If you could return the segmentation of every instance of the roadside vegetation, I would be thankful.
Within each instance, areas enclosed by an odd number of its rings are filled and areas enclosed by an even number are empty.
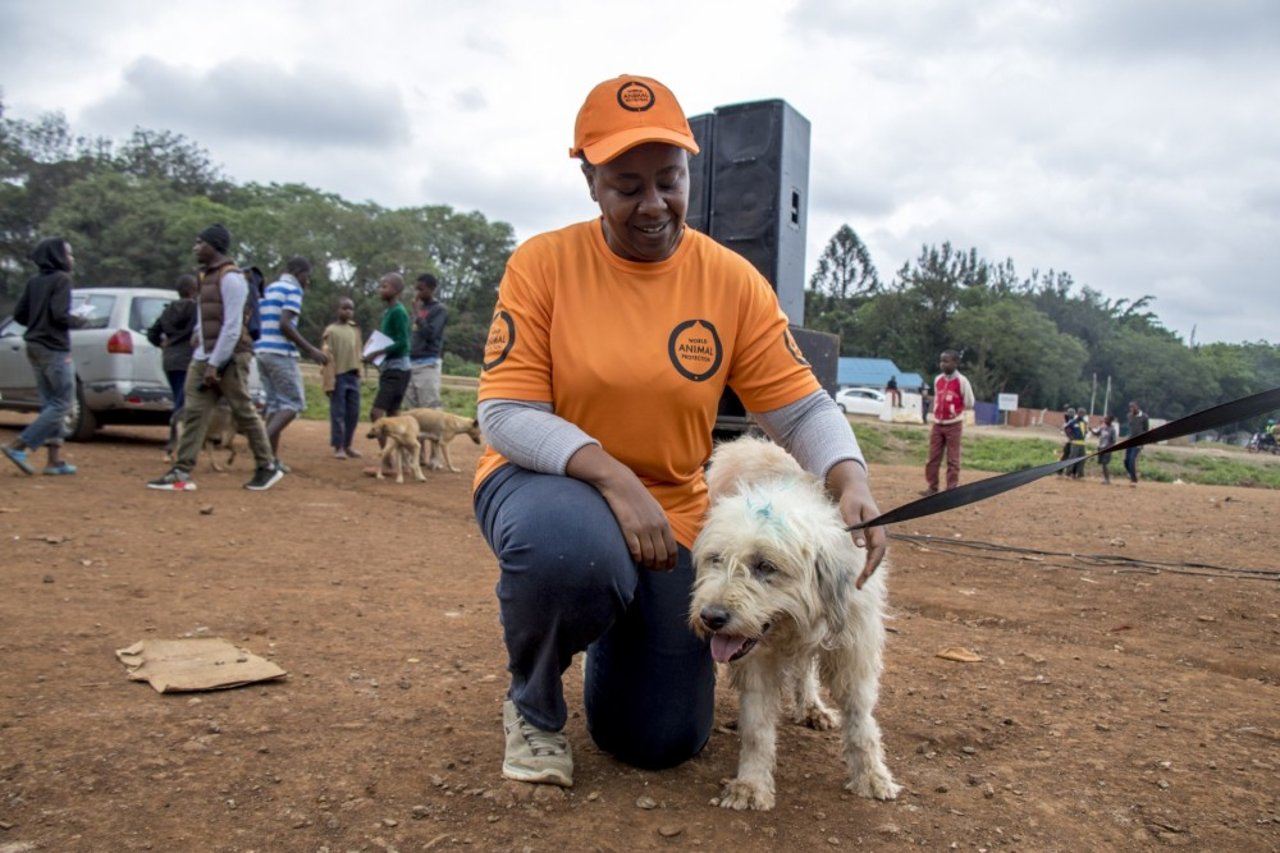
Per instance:
[[[1144,480],[1280,489],[1280,457],[1248,454],[1244,449],[1216,443],[1202,445],[1158,446],[1144,448],[1140,458],[1140,474]],[[1054,438],[1007,436],[970,428],[963,434],[962,451],[964,469],[1002,473],[1026,469],[1057,460],[1062,442]],[[924,465],[928,454],[929,429],[923,425],[886,424],[870,419],[856,419],[853,425],[863,452],[871,464]],[[1111,466],[1112,479],[1125,482],[1123,452],[1113,455]],[[1086,477],[1097,479],[1101,477],[1100,468],[1095,459],[1086,463]],[[1093,452],[1097,445],[1089,444],[1089,452]]]
[[[1142,451],[1140,469],[1143,479],[1159,482],[1175,482],[1280,489],[1280,457],[1251,455],[1239,448],[1214,442],[1196,446],[1148,447]],[[1056,460],[1062,444],[1057,438],[1006,435],[970,428],[963,434],[963,469],[999,473],[1023,470]],[[852,424],[863,452],[870,464],[924,466],[928,452],[929,429],[923,425],[887,424],[871,419],[854,418]],[[446,384],[442,391],[446,411],[473,418],[476,410],[476,393],[473,387],[449,387],[449,377],[459,374],[446,374]],[[303,418],[323,420],[328,419],[328,402],[318,382],[308,380],[306,387],[307,406]],[[376,392],[376,375],[372,370],[362,385],[362,420],[367,423],[369,407]],[[1124,482],[1123,453],[1113,455],[1111,475],[1118,484]],[[1086,477],[1100,479],[1100,468],[1095,459],[1086,463]]]

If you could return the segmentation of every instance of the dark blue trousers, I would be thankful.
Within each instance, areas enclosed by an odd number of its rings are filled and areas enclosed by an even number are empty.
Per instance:
[[[360,373],[356,370],[335,376],[335,386],[330,402],[331,446],[336,450],[344,450],[351,447],[359,420],[361,403]]]
[[[653,769],[675,766],[700,752],[709,738],[713,721],[715,673],[708,646],[689,629],[686,619],[693,576],[691,553],[681,546],[677,567],[669,572],[648,571],[633,562],[608,504],[592,486],[568,477],[535,473],[509,464],[492,474],[475,493],[475,510],[482,532],[499,560],[498,600],[511,677],[510,697],[528,721],[542,730],[560,730],[568,719],[561,678],[576,653],[587,650],[584,697],[588,730],[598,746],[628,764]]]
[[[1126,449],[1123,464],[1131,482],[1138,482],[1138,457],[1141,451],[1142,447],[1130,447]]]

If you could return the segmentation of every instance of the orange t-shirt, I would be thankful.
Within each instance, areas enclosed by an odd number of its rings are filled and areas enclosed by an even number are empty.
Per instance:
[[[608,249],[599,219],[533,237],[513,253],[502,281],[486,348],[477,400],[504,399],[552,403],[554,412],[600,442],[604,450],[634,471],[665,511],[678,543],[691,546],[708,505],[702,469],[712,450],[711,435],[724,387],[731,386],[748,411],[769,411],[795,402],[821,387],[788,331],[788,321],[768,283],[746,260],[693,229],[687,229],[677,251],[664,262],[627,262]],[[489,446],[478,461],[475,488],[507,460]]]

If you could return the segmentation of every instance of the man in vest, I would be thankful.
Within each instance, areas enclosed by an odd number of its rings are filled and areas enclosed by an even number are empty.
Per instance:
[[[284,476],[276,464],[263,422],[252,404],[248,389],[249,366],[253,357],[253,342],[245,323],[251,305],[246,279],[228,256],[232,235],[219,223],[200,231],[192,250],[201,269],[196,297],[197,309],[195,349],[186,375],[184,412],[181,423],[182,429],[175,466],[165,475],[146,484],[149,489],[194,492],[196,485],[190,476],[204,441],[213,409],[222,398],[228,402],[238,431],[246,435],[256,463],[255,475],[244,487],[251,490],[268,490]]]
[[[955,489],[959,484],[962,430],[966,410],[973,409],[974,397],[969,381],[958,370],[959,354],[953,350],[945,350],[940,357],[941,374],[934,379],[934,422],[930,436],[930,449],[925,471],[927,487],[921,494],[928,496],[939,492],[939,471],[944,448],[947,460],[947,489]]]

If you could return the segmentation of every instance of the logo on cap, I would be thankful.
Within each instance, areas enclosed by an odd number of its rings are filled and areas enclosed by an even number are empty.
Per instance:
[[[617,96],[618,104],[624,109],[635,112],[643,112],[653,107],[656,99],[652,88],[641,82],[632,80],[623,84],[618,91]]]

